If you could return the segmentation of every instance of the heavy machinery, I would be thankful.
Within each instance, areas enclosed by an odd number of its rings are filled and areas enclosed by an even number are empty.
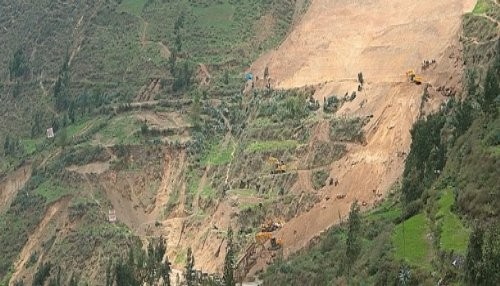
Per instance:
[[[418,85],[422,84],[423,83],[423,79],[418,75],[415,74],[414,70],[408,70],[406,73],[406,75],[409,81],[414,83]]]
[[[282,240],[278,239],[275,238],[272,232],[258,232],[255,237],[257,244],[264,245],[269,239],[271,243],[270,251],[271,250],[276,250],[281,248],[283,243]]]
[[[272,169],[271,174],[281,174],[286,172],[286,166],[283,161],[281,161],[274,157],[270,156],[267,161],[268,161],[269,164],[273,166],[273,171]]]

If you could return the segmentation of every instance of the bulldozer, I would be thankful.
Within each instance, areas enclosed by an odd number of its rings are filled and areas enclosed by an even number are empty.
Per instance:
[[[286,166],[283,161],[281,161],[274,157],[270,156],[267,161],[268,161],[269,164],[273,166],[273,171],[272,169],[271,174],[281,174],[286,172]]]
[[[409,81],[414,83],[418,85],[419,85],[423,83],[423,79],[419,75],[415,74],[414,70],[408,70],[406,73],[406,75]]]

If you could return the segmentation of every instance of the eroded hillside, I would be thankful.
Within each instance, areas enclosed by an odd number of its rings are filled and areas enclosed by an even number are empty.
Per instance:
[[[51,261],[94,284],[102,284],[105,269],[109,262],[124,256],[130,246],[161,236],[167,238],[167,256],[176,269],[184,267],[188,247],[192,248],[196,260],[195,267],[207,273],[222,273],[229,226],[235,231],[238,276],[252,276],[274,260],[281,251],[269,250],[270,242],[256,243],[256,235],[266,222],[279,222],[279,228],[272,233],[282,244],[283,255],[287,256],[302,249],[328,228],[346,218],[352,202],[357,199],[365,210],[379,205],[398,182],[411,144],[410,129],[418,119],[433,112],[462,89],[463,67],[462,50],[459,38],[463,13],[473,10],[474,0],[419,1],[331,1],[321,0],[274,3],[261,10],[253,1],[240,5],[229,1],[208,5],[186,1],[173,5],[152,1],[147,5],[135,6],[124,0],[122,4],[97,4],[83,7],[84,14],[73,17],[75,30],[65,63],[51,71],[53,79],[44,78],[44,72],[36,71],[5,81],[7,102],[19,100],[11,96],[18,86],[25,88],[36,85],[55,97],[44,101],[61,125],[54,140],[47,139],[39,132],[26,139],[27,129],[21,133],[7,164],[0,165],[6,174],[2,182],[0,227],[7,230],[1,238],[6,244],[14,233],[23,239],[3,250],[8,260],[0,266],[0,274],[10,279],[11,284],[18,280],[28,283],[42,262]],[[58,81],[70,87],[66,92],[74,103],[75,120],[68,119],[72,109],[58,108],[55,87]],[[286,33],[286,39],[275,49],[267,52],[250,65],[252,58],[273,45]],[[421,84],[409,81],[406,72],[411,69],[423,79]],[[166,26],[159,20],[167,14],[176,20]],[[115,211],[117,223],[108,223],[108,211]],[[116,37],[117,49],[107,46],[109,37]],[[286,165],[282,174],[270,156]],[[253,73],[254,79],[244,82],[244,71]],[[49,125],[49,117],[44,115],[39,120]],[[7,222],[13,218],[19,223],[11,227]],[[15,116],[9,112],[6,117],[12,123]]]

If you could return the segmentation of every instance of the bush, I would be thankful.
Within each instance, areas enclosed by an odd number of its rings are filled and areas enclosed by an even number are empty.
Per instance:
[[[321,170],[313,173],[312,177],[312,181],[314,189],[317,190],[323,188],[326,184],[326,182],[327,178],[328,180],[329,174],[323,170]]]

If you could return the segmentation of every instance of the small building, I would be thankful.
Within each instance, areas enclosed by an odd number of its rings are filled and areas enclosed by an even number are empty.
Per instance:
[[[54,132],[52,127],[50,128],[48,128],[46,132],[47,134],[47,138],[53,138],[54,136]]]
[[[108,219],[110,223],[115,223],[116,221],[116,213],[114,209],[113,210],[109,210],[108,213]]]

